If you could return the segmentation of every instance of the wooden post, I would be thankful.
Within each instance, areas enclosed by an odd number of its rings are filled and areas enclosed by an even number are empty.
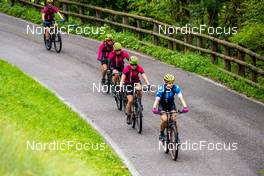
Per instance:
[[[68,8],[66,4],[64,2],[63,5],[63,11],[67,12],[68,10]],[[65,21],[68,21],[68,15],[66,14],[64,14],[64,17]]]
[[[154,45],[158,45],[159,43],[159,38],[157,36],[153,36],[153,43]],[[153,30],[155,33],[158,33],[158,24],[154,23]]]
[[[189,44],[192,44],[192,35],[188,33],[188,35],[187,33],[184,37],[184,41]],[[185,53],[189,48],[185,46],[184,49]]]
[[[84,15],[84,10],[83,6],[79,6],[79,13],[80,15]],[[84,23],[84,19],[82,18],[80,18],[80,22],[83,23]]]
[[[15,0],[11,0],[10,3],[11,6],[14,6],[15,2]]]
[[[127,16],[123,16],[122,21],[122,22],[124,25],[128,25],[129,24],[128,19],[128,17]],[[123,28],[123,32],[127,32],[128,30],[125,28]]]
[[[245,66],[238,64],[238,68],[239,66],[238,70],[238,74],[241,76],[245,77]],[[245,61],[245,53],[244,53],[240,51],[238,51],[238,59],[242,61]]]
[[[96,18],[101,18],[101,11],[97,10],[96,11]],[[96,25],[99,26],[101,25],[101,22],[100,21],[96,21]]]
[[[197,46],[201,48],[204,48],[203,38],[201,37],[197,37]]]
[[[109,14],[108,19],[110,22],[113,22],[113,15],[111,14]],[[109,24],[110,28],[113,28],[113,25]]]
[[[252,81],[257,83],[258,82],[257,77],[258,79],[258,73],[253,70],[252,71]],[[251,58],[252,58],[252,65],[256,66],[256,59],[253,55]]]
[[[231,62],[230,61],[225,59],[224,61],[224,65],[226,70],[231,72]],[[229,47],[225,46],[224,51],[224,55],[229,56],[230,56],[230,51]]]
[[[143,39],[143,33],[142,32],[138,32],[138,39],[141,40]],[[141,30],[142,25],[140,20],[135,21],[137,22],[137,28],[140,28]]]
[[[215,52],[217,52],[217,43],[213,41],[212,40],[211,46],[211,50]],[[213,64],[217,64],[218,62],[217,56],[216,56],[213,54],[211,54],[211,61]]]

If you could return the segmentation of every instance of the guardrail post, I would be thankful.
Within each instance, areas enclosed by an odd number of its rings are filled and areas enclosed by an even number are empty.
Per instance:
[[[224,66],[227,71],[231,71],[231,62],[228,60],[224,59]],[[230,56],[230,51],[229,47],[225,46],[224,49],[224,55],[229,56]]]
[[[238,70],[238,74],[241,76],[245,77],[245,66],[238,64],[238,68],[239,66]],[[242,61],[245,61],[245,54],[243,52],[239,51],[238,52],[238,59]]]
[[[101,11],[97,10],[96,11],[96,18],[102,19],[101,18]],[[99,26],[101,25],[101,22],[100,21],[96,21],[96,25]]]
[[[211,61],[213,64],[217,64],[218,62],[217,56],[213,54],[211,54]],[[217,52],[217,43],[213,41],[212,40],[211,49],[212,51]]]
[[[123,16],[122,21],[124,25],[128,25],[129,24],[128,19],[128,17],[127,16]],[[125,28],[123,28],[123,32],[127,32],[128,30]]]
[[[111,14],[109,14],[108,19],[110,22],[113,22],[113,15]],[[109,24],[110,28],[113,28],[113,25]]]
[[[79,6],[79,13],[80,15],[84,15],[84,8],[81,6]],[[80,18],[80,22],[83,23],[84,23],[84,19],[82,18]]]
[[[153,36],[153,43],[154,45],[158,45],[159,43],[159,38],[157,36]],[[154,23],[153,30],[155,33],[158,33],[158,24]]]
[[[253,70],[252,71],[252,81],[257,83],[258,82],[257,77],[258,79],[258,73]],[[253,55],[251,58],[252,58],[252,65],[256,66],[256,59]]]
[[[64,2],[63,5],[63,11],[66,12],[68,11],[68,8],[66,4]],[[64,17],[65,21],[68,21],[68,15],[66,14],[64,14]]]
[[[141,40],[143,39],[143,33],[142,32],[138,32],[138,39]],[[135,21],[137,22],[137,28],[140,28],[141,30],[142,25],[140,20]]]

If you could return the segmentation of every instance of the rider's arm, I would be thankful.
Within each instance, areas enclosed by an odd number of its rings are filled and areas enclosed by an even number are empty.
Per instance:
[[[42,21],[45,21],[45,13],[42,13]]]
[[[181,89],[179,86],[175,86],[175,91],[180,101],[180,103],[183,107],[187,107],[187,105],[184,99],[182,94]]]
[[[180,103],[183,107],[187,107],[187,105],[181,93],[178,95],[179,101],[180,99]],[[179,97],[179,95],[180,95],[180,96]]]
[[[150,83],[145,73],[144,74],[143,72],[142,77],[148,86],[149,84],[150,86]]]
[[[153,108],[157,108],[158,107],[160,98],[158,97],[156,97],[153,105]]]
[[[57,13],[60,17],[61,19],[65,19],[64,18],[60,12],[58,11]]]
[[[102,53],[104,45],[105,44],[101,43],[98,50],[98,56],[97,60],[100,60],[98,61],[102,60]]]
[[[126,75],[123,73],[121,77],[120,83],[120,87],[123,87],[124,81],[125,83]]]

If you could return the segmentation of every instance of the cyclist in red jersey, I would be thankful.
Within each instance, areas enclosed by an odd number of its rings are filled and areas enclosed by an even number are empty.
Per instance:
[[[141,106],[143,107],[141,102],[142,100],[142,89],[141,82],[139,76],[140,73],[142,77],[148,86],[148,90],[150,90],[150,84],[148,79],[145,73],[143,68],[139,65],[138,64],[138,59],[136,56],[132,56],[129,61],[130,65],[128,65],[124,68],[120,83],[120,87],[122,88],[124,83],[125,86],[124,87],[127,97],[128,102],[126,107],[127,123],[130,124],[131,124],[131,110],[133,99],[133,91],[137,91],[137,96],[139,97]]]
[[[112,79],[113,84],[116,84],[116,81],[119,76],[119,73],[123,73],[122,72],[124,68],[124,59],[125,59],[129,60],[129,56],[128,53],[122,50],[122,45],[118,42],[113,45],[113,50],[115,50],[111,52],[108,57],[109,63],[109,68],[112,68],[113,70],[113,72],[112,72],[114,75]]]
[[[56,6],[53,5],[53,0],[47,0],[47,5],[43,7],[42,12],[42,17],[43,25],[46,29],[47,26],[48,28],[52,26],[55,22],[55,14],[58,14],[60,16],[62,24],[64,22],[64,18],[63,17]],[[50,38],[49,37],[49,31],[47,30],[45,30],[46,39]]]
[[[98,55],[97,60],[101,62],[102,77],[102,81],[101,81],[103,85],[105,83],[105,79],[107,70],[108,61],[108,57],[109,53],[113,51],[113,44],[114,44],[112,35],[111,34],[107,34],[105,40],[101,42],[101,43],[98,50]]]

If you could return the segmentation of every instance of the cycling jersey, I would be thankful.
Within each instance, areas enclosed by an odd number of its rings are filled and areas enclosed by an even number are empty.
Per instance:
[[[52,5],[46,5],[48,6],[44,6],[42,12],[42,13],[46,14],[44,16],[45,21],[50,21],[48,22],[54,21],[55,12],[56,13],[58,13],[58,8]],[[49,8],[50,7],[52,8]]]
[[[109,45],[105,43],[107,42],[103,41],[100,45],[98,51],[98,58],[96,58],[100,61],[101,61],[105,58],[108,58],[109,53],[112,51],[113,51],[113,45]]]
[[[139,83],[140,81],[139,74],[143,74],[144,73],[144,69],[139,65],[138,64],[135,70],[132,69],[131,65],[128,65],[124,68],[123,73],[124,74],[126,75],[125,84],[130,84]]]
[[[121,50],[120,55],[116,55],[114,51],[110,52],[108,56],[108,60],[109,60],[111,65],[110,66],[114,68],[119,68],[124,66],[124,61],[125,57],[128,61],[129,56],[127,52],[126,54],[126,52]]]
[[[156,98],[159,98],[161,104],[165,104],[174,103],[174,99],[175,93],[179,98],[182,94],[181,93],[181,89],[178,85],[174,84],[172,88],[173,89],[170,89],[166,88],[166,84],[161,85],[158,89],[158,90],[156,94]]]

